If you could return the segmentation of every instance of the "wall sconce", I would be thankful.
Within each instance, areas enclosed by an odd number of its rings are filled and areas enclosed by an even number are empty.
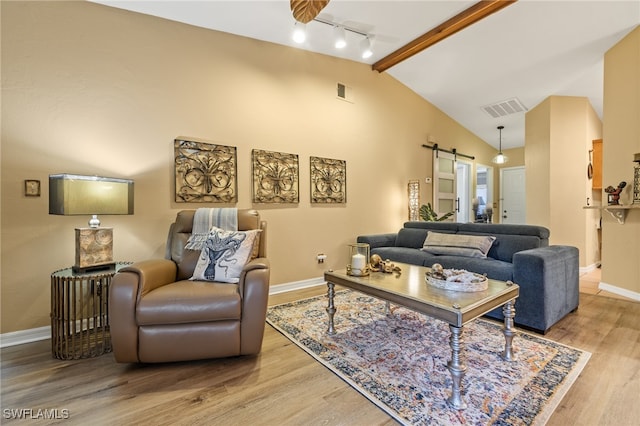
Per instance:
[[[411,221],[419,221],[420,185],[418,180],[410,180],[408,184],[408,219]]]
[[[93,215],[89,222],[89,228],[75,228],[75,263],[72,269],[76,272],[84,272],[92,270],[109,268],[115,266],[113,259],[113,229],[101,227],[97,214],[114,215],[133,215],[134,197],[133,180],[92,176],[65,174],[49,175],[49,214],[58,215]]]

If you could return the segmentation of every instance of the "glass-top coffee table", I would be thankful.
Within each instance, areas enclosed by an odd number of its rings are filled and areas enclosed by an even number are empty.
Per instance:
[[[515,314],[514,301],[519,295],[519,287],[514,283],[495,280],[489,280],[487,289],[479,292],[460,292],[442,289],[431,286],[425,280],[425,275],[429,268],[395,262],[403,271],[399,274],[394,273],[372,272],[369,276],[360,277],[348,275],[346,270],[328,271],[324,274],[328,289],[328,334],[335,334],[334,317],[337,309],[334,303],[335,285],[346,287],[387,301],[387,313],[390,314],[389,304],[394,303],[448,323],[451,332],[450,341],[452,356],[447,366],[452,376],[452,394],[447,400],[450,405],[457,409],[467,408],[461,393],[461,384],[466,368],[462,354],[464,350],[462,335],[464,325],[498,307],[503,306],[505,347],[501,355],[504,360],[509,361],[515,360],[512,342],[516,333],[513,327]]]

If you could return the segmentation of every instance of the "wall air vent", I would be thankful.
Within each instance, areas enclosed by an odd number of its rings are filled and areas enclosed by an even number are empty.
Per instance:
[[[505,116],[522,112],[526,112],[528,109],[516,98],[512,98],[505,100],[501,101],[481,107],[484,111],[492,117],[497,118]]]
[[[337,83],[337,98],[351,103],[354,103],[354,97],[353,90],[352,88],[341,83]]]

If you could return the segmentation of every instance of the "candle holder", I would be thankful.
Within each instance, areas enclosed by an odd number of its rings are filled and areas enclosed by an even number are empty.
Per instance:
[[[357,243],[349,245],[347,265],[347,274],[354,276],[368,276],[370,272],[369,260],[370,248],[369,244],[365,243]]]

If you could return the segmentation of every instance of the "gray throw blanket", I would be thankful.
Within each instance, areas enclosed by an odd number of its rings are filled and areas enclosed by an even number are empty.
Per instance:
[[[185,249],[196,250],[201,250],[207,238],[209,231],[213,226],[229,231],[237,231],[238,227],[237,218],[237,208],[200,208],[195,211],[192,233],[186,244]]]

